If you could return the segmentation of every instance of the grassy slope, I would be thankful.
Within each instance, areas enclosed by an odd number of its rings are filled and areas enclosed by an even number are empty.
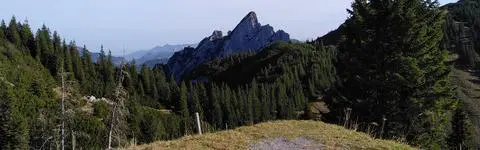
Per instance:
[[[480,147],[480,122],[478,118],[480,115],[480,81],[478,77],[474,76],[470,73],[460,69],[455,69],[453,72],[453,82],[457,85],[459,98],[463,100],[465,106],[464,106],[470,116],[468,117],[472,120],[470,120],[473,124],[475,126],[475,130],[474,141],[478,141],[475,144]]]
[[[276,121],[272,122],[263,123],[252,126],[242,127],[236,129],[214,133],[209,133],[202,136],[188,136],[181,139],[170,141],[160,141],[150,144],[131,147],[127,149],[248,149],[249,145],[254,144],[261,140],[279,137],[285,137],[292,140],[299,137],[303,137],[310,140],[315,141],[325,146],[326,149],[414,149],[412,147],[392,141],[381,140],[375,139],[364,133],[356,132],[346,129],[340,126],[328,124],[322,122],[308,121]]]

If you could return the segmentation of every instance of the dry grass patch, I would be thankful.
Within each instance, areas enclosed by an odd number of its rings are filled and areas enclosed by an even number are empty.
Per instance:
[[[328,124],[322,122],[310,121],[273,121],[252,126],[242,127],[231,130],[205,134],[201,136],[188,136],[177,140],[169,141],[160,141],[146,145],[134,146],[127,148],[132,150],[143,149],[147,150],[152,149],[193,149],[197,150],[204,149],[248,149],[250,145],[254,144],[262,140],[283,137],[292,140],[300,137],[317,142],[325,146],[324,149],[408,149],[415,149],[407,145],[392,141],[375,139],[364,133],[356,132],[346,129],[340,126]]]

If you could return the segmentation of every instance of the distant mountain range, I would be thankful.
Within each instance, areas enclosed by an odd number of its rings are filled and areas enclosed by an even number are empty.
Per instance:
[[[149,50],[143,50],[131,53],[131,54],[125,56],[125,59],[129,61],[135,60],[136,64],[140,65],[147,62],[150,64],[153,63],[166,63],[166,59],[167,60],[177,51],[181,50],[186,47],[196,47],[196,44],[185,44],[173,45],[168,44],[161,46],[157,46]]]
[[[135,63],[139,66],[140,66],[145,63],[147,66],[152,67],[157,64],[165,64],[167,63],[169,58],[177,51],[184,49],[186,47],[196,47],[197,44],[185,44],[173,45],[168,44],[161,46],[157,46],[149,50],[142,50],[134,52],[129,54],[124,57],[120,56],[112,56],[112,61],[115,65],[119,65],[124,60],[129,62],[135,59]],[[100,54],[99,52],[93,52],[89,51],[91,55],[92,61],[92,62],[96,62],[99,58]],[[83,49],[83,47],[78,47],[79,52],[81,53]]]
[[[205,38],[200,42],[196,48],[191,47],[175,53],[168,61],[167,66],[170,74],[174,76],[179,81],[184,75],[190,73],[196,68],[203,63],[211,60],[225,57],[237,53],[258,52],[258,51],[276,41],[290,41],[290,37],[288,33],[284,32],[283,30],[275,31],[273,27],[267,24],[262,26],[258,21],[257,16],[255,12],[249,12],[232,31],[229,31],[225,37],[221,31],[214,31],[211,36]]]

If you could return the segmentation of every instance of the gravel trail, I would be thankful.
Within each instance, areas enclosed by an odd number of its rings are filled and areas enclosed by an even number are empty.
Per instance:
[[[269,139],[263,140],[255,144],[251,145],[250,145],[249,149],[252,150],[320,150],[322,149],[322,145],[310,140],[303,138],[296,138],[295,140],[291,141],[283,137],[277,137],[279,138]]]

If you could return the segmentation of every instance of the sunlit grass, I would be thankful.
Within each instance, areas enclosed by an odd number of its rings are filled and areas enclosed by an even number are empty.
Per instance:
[[[248,149],[250,145],[254,144],[262,140],[271,138],[284,137],[294,141],[295,138],[302,137],[323,144],[325,149],[408,149],[414,149],[408,145],[386,140],[375,139],[364,133],[348,130],[340,126],[328,124],[322,122],[310,121],[274,121],[245,127],[241,127],[236,129],[213,133],[208,133],[201,136],[197,135],[193,136],[188,136],[177,140],[169,141],[160,141],[149,144],[137,146],[133,146],[127,149],[211,149]]]

